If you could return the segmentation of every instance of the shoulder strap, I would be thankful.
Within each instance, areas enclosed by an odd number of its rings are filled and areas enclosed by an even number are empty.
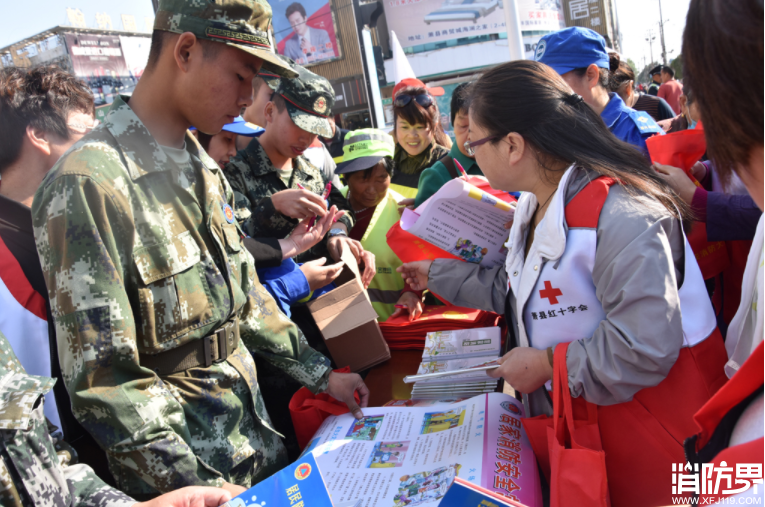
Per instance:
[[[459,175],[454,162],[453,158],[449,155],[445,155],[445,156],[439,159],[438,162],[441,162],[447,169],[450,175],[451,179],[457,178]]]
[[[599,217],[611,186],[617,181],[613,178],[601,176],[590,182],[566,205],[565,212],[566,222],[569,228],[597,228]]]

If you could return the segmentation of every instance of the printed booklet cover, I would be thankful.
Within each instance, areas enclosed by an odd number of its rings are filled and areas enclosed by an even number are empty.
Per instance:
[[[393,406],[363,409],[364,418],[358,421],[350,414],[328,417],[308,445],[302,457],[313,454],[335,507],[413,507],[438,504],[458,477],[507,498],[531,507],[542,507],[537,467],[532,449],[521,424],[524,411],[522,404],[511,396],[500,393],[490,393],[449,404],[436,404],[429,406]]]
[[[319,469],[312,454],[304,454],[296,462],[257,484],[242,494],[225,503],[222,507],[333,507]]]

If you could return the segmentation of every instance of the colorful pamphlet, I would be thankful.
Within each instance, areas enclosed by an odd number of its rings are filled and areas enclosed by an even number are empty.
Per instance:
[[[493,506],[512,507],[525,507],[524,505],[492,492],[484,488],[475,485],[458,477],[440,503],[438,507],[489,507]]]
[[[474,186],[461,178],[455,178],[443,185],[436,193],[414,210],[405,209],[400,220],[401,229],[461,259],[487,267],[503,266],[508,252],[504,245],[510,232],[503,226],[514,218],[515,203],[508,203]]]
[[[455,403],[418,407],[380,407],[363,409],[364,418],[359,421],[349,414],[327,418],[304,451],[304,457],[313,453],[335,507],[376,506],[381,507],[401,507],[436,506],[445,496],[458,477],[508,499],[533,507],[541,507],[542,503],[537,465],[532,449],[521,424],[525,409],[514,397],[500,393],[488,393]]]
[[[319,468],[313,455],[309,453],[303,455],[294,463],[254,486],[221,506],[223,507],[334,507],[326,488]]]
[[[430,332],[426,336],[426,340],[423,352],[423,361],[428,361],[434,359],[453,359],[492,355],[495,357],[499,356],[501,345],[500,327],[486,327],[480,328]]]

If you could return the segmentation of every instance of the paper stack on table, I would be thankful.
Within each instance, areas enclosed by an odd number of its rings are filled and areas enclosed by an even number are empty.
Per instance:
[[[407,312],[379,324],[382,333],[391,350],[422,350],[425,344],[426,334],[429,332],[449,330],[455,330],[495,326],[499,325],[501,317],[494,313],[462,307],[452,306],[425,306],[423,313],[417,320],[409,323],[409,316]]]
[[[483,368],[461,374],[422,379],[412,378],[415,382],[411,395],[413,399],[440,399],[469,397],[495,391],[499,380],[488,376],[486,367],[492,366],[499,357],[501,345],[500,327],[486,327],[472,329],[431,332],[427,334],[423,355],[423,360],[418,369],[417,376],[459,371],[479,367]]]
[[[503,393],[489,393],[448,405],[442,404],[425,407],[391,407],[363,408],[363,420],[357,420],[350,414],[327,417],[304,451],[313,454],[335,507],[375,506],[380,507],[435,507],[445,496],[457,477],[529,507],[542,507],[540,480],[535,456],[521,421],[525,414],[523,405],[511,396]],[[501,505],[496,500],[481,505]],[[472,504],[459,502],[450,505],[468,506]]]

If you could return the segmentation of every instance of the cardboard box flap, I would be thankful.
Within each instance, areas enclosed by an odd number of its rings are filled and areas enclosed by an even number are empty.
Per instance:
[[[325,294],[308,304],[310,310],[318,327],[326,339],[330,339],[340,335],[368,322],[377,319],[377,314],[368,302],[358,281],[352,281]]]

